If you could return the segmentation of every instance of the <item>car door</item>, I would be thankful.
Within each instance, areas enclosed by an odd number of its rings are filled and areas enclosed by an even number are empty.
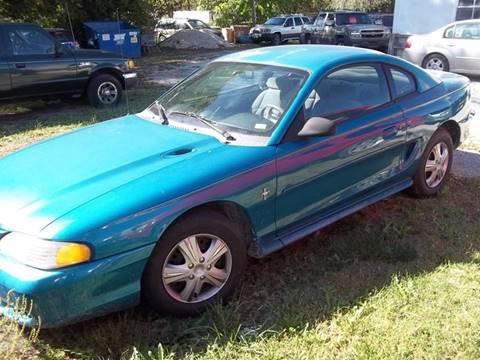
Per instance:
[[[318,82],[291,127],[284,140],[277,148],[277,200],[276,204],[277,228],[280,235],[291,230],[330,215],[343,208],[353,206],[367,195],[381,191],[397,182],[401,169],[402,158],[405,151],[406,122],[400,108],[391,99],[384,69],[378,64],[355,64],[335,70]],[[296,135],[307,119],[316,116],[325,117],[336,122],[336,133],[332,136],[300,138]]]
[[[6,50],[0,35],[0,99],[2,99],[10,97],[11,85],[10,77],[9,68],[6,55]]]
[[[61,48],[61,51],[56,51],[55,41],[52,36],[38,26],[26,24],[11,24],[5,26],[4,39],[9,50],[8,60],[11,78],[12,94],[17,97],[44,95],[78,92],[80,88],[76,81],[77,66],[73,54],[69,49]]]
[[[454,59],[453,62],[452,70],[458,71],[473,72],[480,73],[480,21],[478,22],[469,22],[456,24],[453,31],[447,32],[444,41],[449,51]]]
[[[285,21],[284,26],[283,24],[284,28],[282,34],[282,38],[286,39],[290,38],[295,37],[295,33],[296,31],[294,21],[292,17],[288,17]]]
[[[299,38],[301,33],[302,33],[303,26],[303,22],[301,18],[302,17],[294,17],[295,29],[294,37],[298,37]]]

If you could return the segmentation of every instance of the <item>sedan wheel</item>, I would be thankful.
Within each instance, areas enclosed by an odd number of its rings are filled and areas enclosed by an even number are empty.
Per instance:
[[[142,291],[144,298],[154,310],[172,315],[181,316],[191,315],[202,311],[215,302],[228,299],[233,293],[239,282],[246,263],[246,244],[244,235],[238,224],[234,223],[224,215],[210,210],[203,210],[189,214],[175,222],[158,241],[145,269],[142,280]]]
[[[421,159],[421,163],[413,179],[413,184],[411,191],[416,197],[429,197],[437,194],[443,186],[451,168],[453,157],[453,144],[451,135],[446,129],[441,128],[433,135],[426,147]]]
[[[197,234],[188,237],[180,241],[172,250],[168,255],[163,267],[162,276],[163,283],[169,295],[178,301],[188,303],[194,303],[208,300],[218,293],[226,283],[230,275],[232,266],[232,254],[227,244],[217,236],[209,234]]]
[[[430,55],[424,60],[423,67],[427,69],[441,71],[449,71],[449,66],[448,61],[443,55],[437,54],[433,54],[431,55]]]
[[[425,172],[425,177],[426,183],[430,188],[434,188],[438,186],[442,181],[446,175],[449,164],[449,153],[448,146],[444,142],[440,142],[435,145],[432,149],[429,155],[426,163]]]

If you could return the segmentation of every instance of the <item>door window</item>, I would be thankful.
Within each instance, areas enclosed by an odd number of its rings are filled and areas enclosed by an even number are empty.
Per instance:
[[[300,17],[296,17],[294,18],[295,22],[295,26],[299,26],[303,25],[302,21]]]
[[[387,84],[384,73],[380,66],[374,65],[353,65],[333,72],[321,80],[309,96],[304,105],[306,117],[324,117],[333,120],[344,120],[349,118],[353,114],[357,115],[389,102],[390,98]]]
[[[458,24],[455,26],[454,37],[456,39],[480,39],[480,23],[468,23],[466,24]]]
[[[292,18],[288,18],[286,21],[284,26],[287,27],[292,27],[294,26],[293,21],[293,19]]]
[[[18,27],[14,28],[8,29],[8,37],[11,43],[13,55],[44,55],[49,54],[51,55],[55,53],[55,45],[53,39],[46,33],[38,28],[28,27]]]
[[[414,78],[409,74],[399,69],[395,68],[390,68],[389,70],[392,78],[394,94],[396,98],[412,93],[416,91],[416,86]]]
[[[319,14],[316,20],[316,24],[319,26],[323,26],[326,15],[325,13],[320,13],[322,14]]]

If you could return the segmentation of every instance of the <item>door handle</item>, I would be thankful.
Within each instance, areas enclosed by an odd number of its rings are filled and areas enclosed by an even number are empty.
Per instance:
[[[18,69],[26,68],[26,64],[24,63],[15,63],[15,67]]]

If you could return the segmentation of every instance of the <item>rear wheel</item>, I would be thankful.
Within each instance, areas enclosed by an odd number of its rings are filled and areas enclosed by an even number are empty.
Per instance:
[[[97,107],[104,106],[114,106],[118,104],[122,98],[123,90],[122,86],[117,78],[111,75],[107,74],[102,74],[94,77],[89,83],[87,91],[87,95],[89,102],[93,106]]]
[[[225,216],[211,211],[204,211],[195,213],[173,225],[159,241],[147,265],[142,281],[142,288],[145,299],[152,307],[158,311],[178,316],[186,316],[200,312],[214,302],[228,298],[234,291],[239,281],[246,263],[246,248],[245,244],[234,230],[235,228]]]
[[[453,145],[452,138],[446,129],[440,129],[433,135],[426,148],[421,160],[421,163],[415,175],[412,190],[413,194],[419,197],[428,197],[436,195],[442,188],[450,172],[453,160]]]
[[[449,71],[449,63],[448,61],[443,55],[439,54],[429,54],[424,60],[422,67],[428,69],[432,70],[445,71]]]

